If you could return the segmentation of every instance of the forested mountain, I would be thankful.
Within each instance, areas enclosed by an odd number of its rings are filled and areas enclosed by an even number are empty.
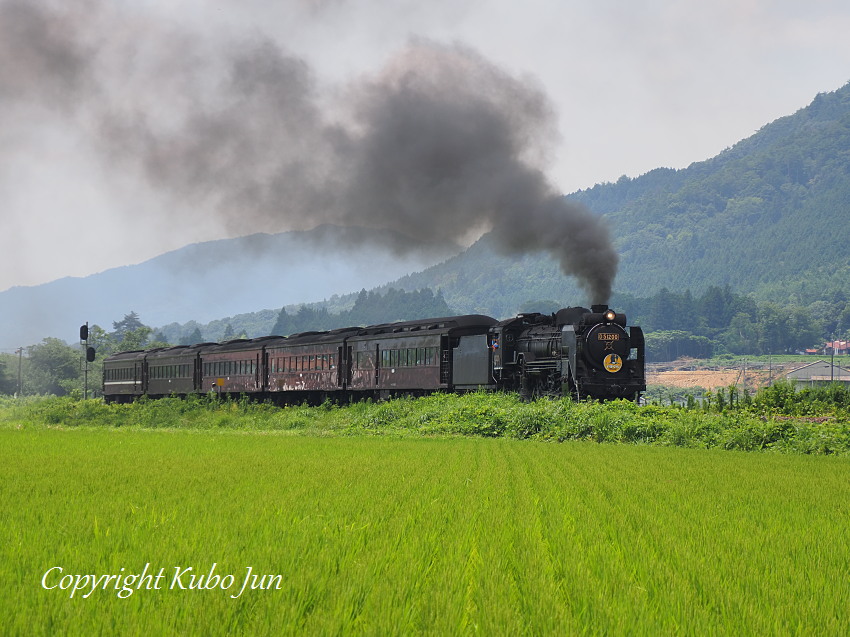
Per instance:
[[[736,291],[753,293],[757,298],[808,304],[835,292],[850,293],[850,222],[850,84],[833,93],[818,95],[808,107],[764,127],[758,133],[711,159],[678,171],[659,169],[632,181],[627,179],[579,193],[575,196],[596,211],[607,216],[616,234],[623,265],[616,288],[642,295],[660,288],[703,290],[707,285],[730,284]]]
[[[713,158],[679,170],[660,168],[633,179],[627,177],[569,195],[607,218],[621,259],[615,286],[617,292],[649,297],[664,287],[679,292],[689,289],[697,295],[713,285],[726,286],[760,300],[808,305],[816,301],[844,303],[850,292],[850,83],[837,91],[818,95],[808,107],[776,121]],[[537,298],[570,304],[587,302],[571,280],[562,276],[551,259],[537,254],[512,259],[497,254],[486,236],[465,253],[415,275],[406,276],[391,285],[414,289],[426,286],[442,290],[449,304],[463,311],[478,311],[504,317]]]

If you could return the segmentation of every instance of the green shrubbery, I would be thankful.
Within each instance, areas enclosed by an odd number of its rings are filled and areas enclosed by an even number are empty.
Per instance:
[[[573,440],[654,445],[831,454],[850,452],[850,392],[839,385],[796,392],[791,385],[779,383],[752,396],[739,394],[734,388],[703,395],[683,406],[639,405],[624,400],[605,403],[576,402],[569,399],[526,402],[511,394],[474,393],[465,395],[439,394],[417,399],[403,398],[377,403],[368,401],[342,407],[327,403],[319,407],[293,406],[282,408],[245,399],[225,400],[205,396],[182,399],[141,400],[130,405],[108,405],[98,400],[82,400],[63,396],[0,401],[0,424],[13,427],[124,427],[215,430],[280,431],[314,435],[476,436],[557,441]]]

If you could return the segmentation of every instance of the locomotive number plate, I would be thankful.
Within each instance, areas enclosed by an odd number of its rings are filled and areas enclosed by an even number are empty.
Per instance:
[[[614,373],[618,371],[622,368],[623,364],[622,358],[616,354],[612,353],[605,356],[603,363],[604,363],[604,367],[609,373]]]
[[[602,332],[597,335],[599,341],[620,341],[620,334],[615,332],[615,333]]]

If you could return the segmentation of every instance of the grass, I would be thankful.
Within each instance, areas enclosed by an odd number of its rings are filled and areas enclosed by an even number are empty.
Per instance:
[[[4,634],[533,634],[728,635],[848,634],[850,509],[848,393],[837,387],[799,393],[780,385],[750,397],[728,393],[693,409],[544,400],[526,403],[511,395],[476,394],[337,406],[279,408],[245,401],[163,399],[124,406],[62,398],[0,399],[0,610]],[[123,590],[119,579],[145,569],[163,575],[157,589]],[[71,593],[75,576],[118,576],[105,587]],[[230,587],[197,588],[214,566],[213,583],[231,575]],[[262,586],[238,594],[249,566]],[[176,568],[185,587],[171,586]]]
[[[283,408],[243,400],[223,401],[205,398],[146,400],[126,405],[106,405],[102,401],[65,398],[0,399],[0,428],[86,427],[284,432],[290,435],[419,437],[426,436],[480,436],[554,441],[581,440],[754,451],[772,451],[826,455],[850,453],[850,391],[840,386],[795,392],[789,385],[777,384],[751,397],[732,390],[708,394],[690,410],[677,406],[650,405],[642,408],[630,402],[579,403],[566,399],[523,402],[515,395],[478,393],[465,395],[439,394],[419,399],[400,399],[379,403],[363,402],[344,407],[327,404],[317,407],[295,406]]]
[[[847,458],[571,442],[555,445],[507,439],[356,436],[297,436],[232,428],[183,429],[7,426],[0,428],[0,588],[0,610],[6,634],[420,634],[846,634],[850,631],[847,541],[850,486]],[[279,589],[246,591],[234,599],[235,590],[140,590],[121,600],[114,589],[96,591],[87,598],[40,586],[45,570],[58,565],[68,573],[139,573],[147,562],[155,570],[193,567],[195,573],[233,574],[239,583],[248,565],[259,573],[282,575]],[[395,423],[409,417],[386,409],[374,412],[363,407],[350,415]]]

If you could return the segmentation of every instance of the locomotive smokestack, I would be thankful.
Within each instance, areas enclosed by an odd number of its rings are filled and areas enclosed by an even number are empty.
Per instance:
[[[328,223],[393,231],[396,250],[459,248],[489,229],[503,251],[514,254],[542,250],[556,257],[564,273],[575,276],[595,303],[608,301],[618,261],[603,221],[580,205],[566,200],[545,175],[546,158],[556,129],[553,109],[540,88],[532,81],[511,76],[466,47],[414,40],[377,75],[342,86],[321,87],[307,64],[267,38],[227,41],[159,22],[124,4],[92,0],[81,5],[15,0],[0,0],[0,88],[0,112],[10,109],[5,121],[14,121],[18,106],[31,106],[33,115],[71,124],[101,157],[105,175],[123,186],[129,174],[142,175],[144,184],[169,197],[168,216],[182,212],[209,226],[213,215],[234,233],[306,229]]]

